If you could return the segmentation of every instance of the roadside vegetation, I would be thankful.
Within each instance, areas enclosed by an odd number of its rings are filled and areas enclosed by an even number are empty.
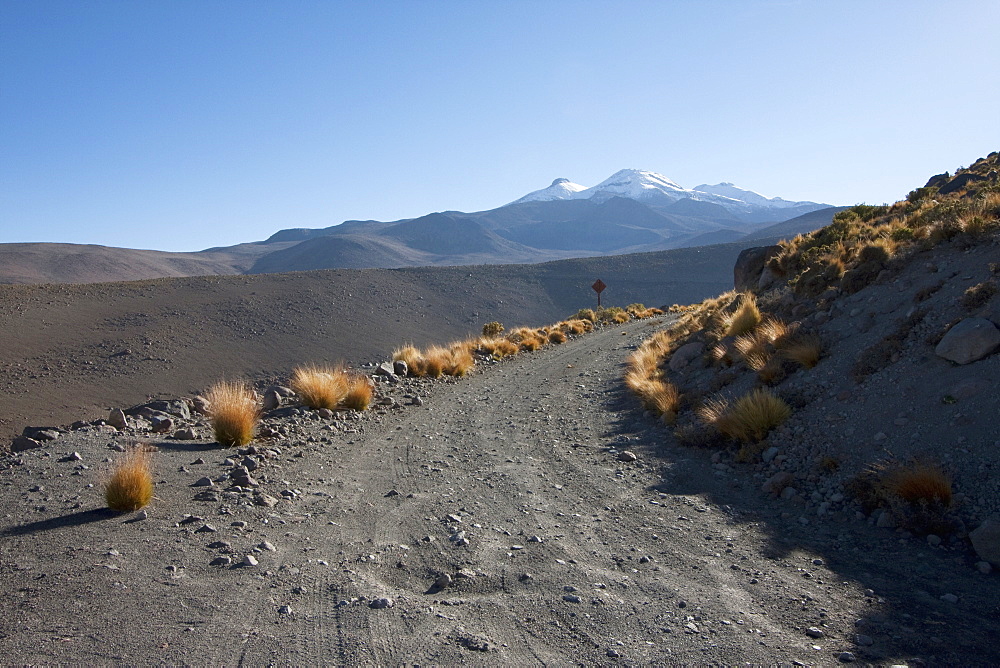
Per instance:
[[[125,452],[113,469],[105,485],[105,499],[109,509],[120,512],[131,512],[139,510],[149,504],[153,497],[154,485],[152,477],[151,453],[145,446],[137,445]]]
[[[858,205],[838,213],[828,227],[781,242],[765,262],[759,281],[751,290],[727,292],[697,304],[669,308],[676,318],[669,327],[652,335],[630,356],[623,381],[645,410],[675,425],[674,435],[680,443],[733,451],[735,461],[759,463],[761,454],[770,447],[768,435],[792,416],[793,408],[809,402],[782,388],[786,378],[822,367],[825,350],[814,313],[827,308],[836,295],[852,295],[876,281],[888,280],[917,254],[947,241],[968,248],[1000,230],[1000,182],[997,178],[1000,154],[994,152],[953,176],[942,174],[893,205]],[[874,463],[848,486],[864,506],[888,507],[898,525],[914,530],[948,532],[944,518],[952,502],[951,480],[940,465],[930,461]],[[917,306],[889,333],[867,349],[859,351],[851,372],[858,383],[897,359],[906,340],[925,317],[927,309]],[[971,313],[989,303],[998,292],[995,278],[968,287],[958,304]],[[841,466],[836,458],[828,456],[818,461],[817,470],[829,475]],[[931,297],[944,283],[923,288],[913,296],[915,305]]]

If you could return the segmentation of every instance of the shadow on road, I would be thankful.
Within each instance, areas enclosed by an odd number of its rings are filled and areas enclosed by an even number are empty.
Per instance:
[[[636,399],[622,386],[604,396],[604,408],[617,418],[613,427],[605,437],[611,442],[626,443],[658,470],[661,480],[648,491],[686,497],[697,497],[722,509],[734,524],[750,525],[765,536],[766,542],[761,548],[763,558],[783,567],[808,566],[813,558],[822,559],[824,566],[836,573],[837,583],[824,583],[835,588],[852,581],[869,593],[856,607],[855,629],[848,629],[846,647],[862,661],[941,665],[1000,665],[1000,645],[990,639],[1000,638],[1000,577],[978,573],[973,566],[977,559],[965,539],[932,548],[922,538],[876,527],[854,518],[852,509],[833,518],[818,518],[805,507],[766,496],[751,464],[732,463],[734,470],[719,472],[713,467],[710,450],[678,445],[669,426],[644,414]],[[821,593],[825,589],[816,580],[803,580],[803,586]]]
[[[74,527],[118,517],[122,514],[106,508],[99,508],[60,516],[48,519],[10,527],[0,532],[0,536],[20,536],[64,528]]]

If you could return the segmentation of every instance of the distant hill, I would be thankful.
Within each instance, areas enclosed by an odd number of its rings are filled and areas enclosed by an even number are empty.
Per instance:
[[[828,222],[836,210],[817,203],[768,198],[728,183],[688,189],[655,172],[625,169],[590,189],[563,178],[497,209],[468,213],[450,210],[391,222],[353,220],[323,228],[292,228],[279,230],[263,241],[207,249],[196,253],[176,253],[66,244],[0,244],[0,283],[81,283],[166,277],[250,273],[269,273],[340,268],[388,268],[482,264],[536,263],[559,259],[645,252],[730,242],[814,229]]]

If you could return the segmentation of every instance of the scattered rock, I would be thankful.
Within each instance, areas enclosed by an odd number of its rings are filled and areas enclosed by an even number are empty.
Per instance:
[[[806,635],[812,638],[821,638],[825,637],[825,631],[817,627],[810,627],[806,629]]]
[[[791,485],[794,481],[794,475],[788,471],[780,471],[769,478],[762,486],[762,491],[769,494],[780,494],[783,490]]]
[[[573,594],[566,594],[561,598],[565,601],[571,603],[580,603],[582,599],[580,596]]]
[[[112,426],[120,431],[121,431],[127,428],[127,421],[124,412],[119,408],[115,408],[110,411],[109,416],[107,420],[107,424]]]
[[[202,525],[202,526],[195,530],[195,533],[206,533],[215,532],[218,530],[213,526],[207,523]]]
[[[856,656],[851,652],[847,651],[843,651],[838,654],[838,660],[843,663],[850,663],[856,661]]]
[[[408,373],[408,365],[406,361],[402,360],[395,360],[393,363],[393,371],[395,375],[405,377]]]
[[[691,342],[681,346],[670,355],[669,366],[672,371],[679,372],[686,368],[693,362],[702,358],[704,351],[704,345],[699,342]]]
[[[246,554],[243,558],[241,565],[248,567],[254,567],[258,565],[258,560],[252,554]]]
[[[223,555],[215,558],[209,562],[209,566],[228,566],[232,564],[232,560],[231,557]]]
[[[186,427],[176,430],[173,435],[173,438],[177,440],[196,440],[200,437],[193,427]]]
[[[253,501],[255,505],[265,507],[274,507],[279,501],[278,499],[267,494],[261,493],[255,495]]]
[[[279,614],[286,615],[292,614],[292,610],[290,606],[286,605],[281,605],[277,611]]]
[[[270,542],[265,540],[258,545],[258,548],[264,551],[272,552],[276,551],[276,547]]]
[[[396,375],[394,364],[389,362],[385,362],[378,365],[375,370],[375,375],[385,377],[391,382],[398,381],[397,374]]]
[[[434,587],[438,589],[444,589],[451,585],[453,581],[452,575],[446,573],[442,573],[434,582]]]
[[[262,398],[262,406],[264,410],[269,411],[280,407],[282,402],[282,397],[273,387],[265,392]]]
[[[764,463],[770,463],[778,454],[779,450],[775,445],[763,451],[761,458]]]
[[[948,593],[941,595],[939,599],[945,602],[954,604],[958,602],[959,599],[958,596],[952,593]]]
[[[626,450],[619,453],[617,457],[618,460],[624,462],[633,462],[637,460],[637,456],[631,451]]]
[[[203,415],[207,415],[210,413],[211,405],[207,399],[201,396],[195,396],[192,400],[193,410],[197,413]]]
[[[1000,519],[990,518],[983,522],[980,526],[970,533],[969,537],[978,556],[983,560],[995,567],[1000,567]]]
[[[976,567],[979,572],[983,574],[990,574],[992,570],[992,567],[990,563],[986,561],[980,561],[976,563]]]
[[[11,445],[11,451],[14,453],[21,452],[42,447],[42,443],[30,438],[22,436],[14,438]]]
[[[944,336],[935,348],[935,353],[939,356],[959,364],[967,364],[983,358],[1000,348],[1000,330],[990,321],[984,318],[966,318],[951,328]]]
[[[381,597],[383,598],[377,598],[373,600],[369,603],[369,607],[373,609],[384,609],[393,607],[394,603],[393,599],[389,598]]]

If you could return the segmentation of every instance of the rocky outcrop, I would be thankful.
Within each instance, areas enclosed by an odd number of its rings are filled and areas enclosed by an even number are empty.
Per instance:
[[[751,290],[757,287],[766,263],[780,252],[779,245],[748,248],[742,251],[737,258],[734,268],[734,288],[741,291]]]

